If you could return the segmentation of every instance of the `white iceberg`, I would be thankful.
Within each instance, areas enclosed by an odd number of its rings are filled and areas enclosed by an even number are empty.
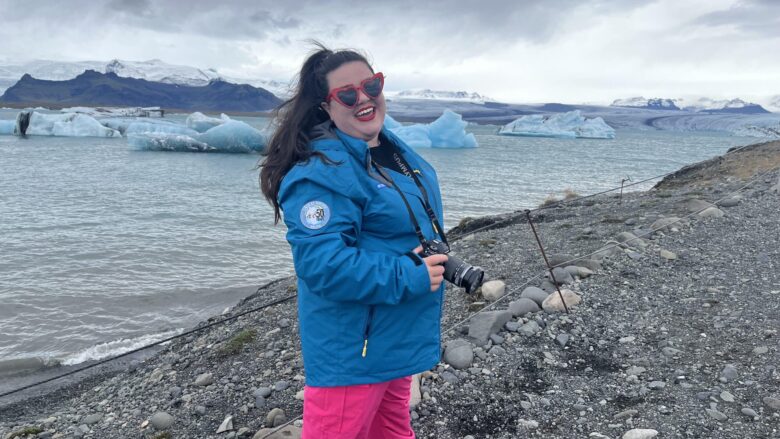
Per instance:
[[[0,135],[13,135],[16,122],[15,120],[0,120]]]
[[[159,118],[164,116],[164,111],[159,107],[69,107],[59,110],[63,113],[81,113],[86,114],[95,118],[102,117],[155,117]]]
[[[177,133],[155,132],[128,132],[128,143],[137,149],[163,151],[202,152],[221,152],[238,153],[261,152],[267,143],[266,135],[262,132],[241,121],[228,120],[223,123],[210,129],[203,133],[199,133],[189,128],[180,126],[181,130],[190,130],[186,132]]]
[[[17,119],[17,125],[23,119],[29,116],[29,122],[25,130],[21,130],[27,135],[42,136],[94,137],[121,137],[121,133],[117,130],[104,126],[98,121],[92,117],[85,114],[77,113],[55,114],[46,114],[35,111],[21,111]]]
[[[200,112],[194,112],[187,117],[186,122],[186,126],[198,132],[204,132],[212,128],[222,124],[230,120],[228,116],[223,113],[220,118],[214,118],[207,116]]]
[[[172,134],[192,136],[197,135],[199,132],[182,125],[174,123],[163,123],[143,121],[129,123],[124,131],[125,135],[144,133],[149,133]]]
[[[468,123],[463,121],[461,115],[446,109],[439,118],[429,124],[402,125],[387,114],[383,125],[399,137],[410,146],[416,148],[474,148],[478,146],[476,139],[472,133],[468,133],[464,130]]]
[[[611,127],[600,117],[589,119],[584,118],[578,109],[570,112],[548,115],[535,114],[521,117],[501,128],[499,135],[542,137],[571,138],[592,138],[611,139],[615,138],[615,130]]]

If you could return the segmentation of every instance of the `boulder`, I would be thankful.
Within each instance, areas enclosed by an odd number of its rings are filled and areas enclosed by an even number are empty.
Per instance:
[[[542,307],[547,313],[560,312],[565,312],[564,306],[558,293],[550,294],[544,302],[543,301]],[[570,309],[582,302],[581,297],[572,291],[567,289],[562,289],[561,292],[567,307]]]
[[[504,296],[505,294],[506,287],[504,282],[500,280],[493,280],[483,283],[481,287],[482,295],[485,299],[492,302],[497,300]]]
[[[526,298],[521,297],[519,300],[510,302],[508,309],[515,317],[523,316],[529,313],[541,311],[540,305],[532,299]],[[547,293],[544,293],[546,298]]]
[[[461,339],[456,339],[448,342],[446,345],[443,357],[443,361],[456,369],[465,369],[471,366],[474,358],[474,353],[471,344],[467,340]]]
[[[482,345],[486,344],[491,334],[496,333],[513,317],[511,311],[489,311],[475,315],[471,320],[468,333],[469,337],[473,339],[477,344]]]
[[[537,287],[531,286],[524,289],[520,296],[521,298],[525,298],[530,299],[537,303],[540,307],[549,294],[543,290]]]

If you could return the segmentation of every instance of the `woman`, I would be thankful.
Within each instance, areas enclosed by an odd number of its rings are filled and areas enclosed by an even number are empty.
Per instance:
[[[277,130],[270,141],[260,177],[263,194],[274,207],[276,223],[283,213],[298,280],[298,311],[306,381],[304,392],[304,438],[414,438],[409,416],[410,375],[435,367],[440,357],[440,322],[444,288],[442,274],[446,255],[419,256],[421,240],[442,239],[436,231],[443,214],[437,178],[433,168],[392,133],[383,128],[386,106],[382,90],[385,76],[374,71],[364,56],[348,49],[334,52],[320,46],[303,64],[294,96],[280,108]]]

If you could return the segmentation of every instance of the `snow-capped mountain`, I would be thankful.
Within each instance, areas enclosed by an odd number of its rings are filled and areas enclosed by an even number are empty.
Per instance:
[[[204,86],[215,80],[219,79],[236,84],[246,84],[266,89],[277,96],[284,97],[289,95],[288,84],[282,81],[256,78],[240,78],[230,77],[220,74],[216,69],[200,69],[195,67],[169,64],[157,59],[142,61],[130,61],[114,59],[107,62],[97,61],[64,62],[44,60],[38,60],[22,64],[0,64],[0,95],[8,88],[14,84],[25,74],[30,74],[33,78],[47,80],[67,80],[72,79],[88,70],[92,70],[102,73],[114,73],[121,77],[144,79],[149,81],[192,86]]]
[[[425,89],[420,90],[406,90],[398,92],[387,92],[386,96],[392,99],[418,99],[441,100],[479,103],[490,102],[495,102],[495,100],[475,92],[470,93],[466,91],[444,91]]]
[[[641,97],[636,97],[614,100],[610,106],[640,108],[655,109],[668,110],[678,110],[680,109],[676,104],[674,99],[658,98],[652,98],[648,99]]]
[[[745,101],[739,98],[731,99],[717,100],[705,97],[690,101],[679,99],[678,102],[683,109],[688,111],[703,112],[734,113],[748,114],[767,113],[768,111],[758,104]]]

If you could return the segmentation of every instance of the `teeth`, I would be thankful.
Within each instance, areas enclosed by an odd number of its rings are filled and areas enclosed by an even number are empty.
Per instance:
[[[374,110],[372,106],[361,111],[356,114],[357,117],[361,117],[370,114]]]

